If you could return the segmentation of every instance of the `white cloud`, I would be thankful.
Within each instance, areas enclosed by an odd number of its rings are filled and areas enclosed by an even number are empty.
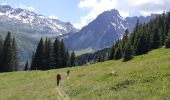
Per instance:
[[[28,6],[23,4],[19,4],[16,8],[20,8],[25,9],[32,11],[36,11],[34,7]]]
[[[81,9],[90,9],[89,13],[86,15],[81,17],[79,22],[78,22],[73,25],[77,28],[80,28],[86,25],[94,19],[101,13],[104,11],[113,9],[114,8],[118,9],[121,15],[121,16],[125,17],[137,14],[145,15],[150,15],[152,13],[161,13],[170,9],[170,0],[80,0],[78,7]]]
[[[53,19],[57,19],[59,18],[54,15],[50,15],[49,18]]]
[[[2,3],[2,5],[8,5],[6,3]]]
[[[89,8],[91,9],[89,13],[87,15],[80,18],[80,22],[74,24],[75,27],[80,29],[81,28],[86,25],[91,21],[97,17],[97,15],[98,15],[104,11],[108,10],[113,9],[114,3],[115,5],[115,0],[99,0],[101,1],[97,0],[81,0],[78,6],[80,7],[78,8]],[[109,2],[112,1],[112,3]]]

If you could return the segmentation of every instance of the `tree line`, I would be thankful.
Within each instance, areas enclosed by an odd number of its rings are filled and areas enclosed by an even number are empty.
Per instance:
[[[17,45],[15,40],[16,39],[11,37],[11,33],[9,32],[8,32],[6,37],[4,41],[0,36],[0,72],[8,72],[17,71],[18,69],[17,70],[18,65],[18,61],[17,50]]]
[[[88,64],[92,64],[98,62],[102,62],[106,60],[107,60],[108,54],[108,53],[110,50],[110,48],[105,48],[101,50],[96,51],[98,52],[90,53],[83,54],[81,55],[76,57],[76,59],[77,65],[82,66],[80,65],[84,65],[88,63]]]
[[[25,68],[24,70],[44,70],[62,68],[67,67],[71,67],[76,65],[76,62],[75,55],[74,51],[70,54],[68,50],[67,51],[64,45],[64,42],[57,39],[52,44],[51,40],[46,38],[45,43],[41,37],[40,42],[39,42],[35,53],[33,53],[31,62],[30,66],[28,61],[26,61]],[[4,41],[0,35],[0,72],[10,72],[17,71],[18,69],[18,54],[17,45],[15,40],[16,39],[11,37],[11,33],[9,31]]]
[[[70,55],[69,51],[65,48],[63,40],[61,41],[59,41],[56,37],[56,39],[53,44],[51,41],[51,40],[46,38],[45,43],[42,38],[41,38],[39,42],[35,53],[33,53],[32,58],[31,65],[29,66],[28,60],[25,65],[25,70],[42,70],[55,69],[67,67],[71,67],[76,65],[76,62],[74,50]]]
[[[138,20],[135,26],[134,31],[130,34],[127,29],[124,34],[122,38],[123,39],[119,39],[114,43],[113,44],[111,48],[107,48],[103,50],[100,50],[92,54],[85,54],[76,58],[74,52],[73,53],[72,51],[71,56],[69,52],[66,48],[65,49],[64,42],[57,39],[52,44],[51,40],[46,38],[46,40],[40,39],[37,48],[35,52],[32,56],[31,65],[30,63],[30,66],[28,60],[25,65],[25,70],[44,70],[61,68],[75,66],[76,64],[80,65],[88,63],[102,62],[106,60],[118,60],[123,58],[123,61],[127,61],[133,58],[133,56],[144,54],[151,50],[159,48],[165,45],[166,48],[170,48],[170,12],[167,12],[157,16],[155,19],[150,20],[150,22],[146,24],[146,23],[141,24]],[[0,72],[5,72],[16,71],[17,69],[18,64],[17,53],[17,46],[15,40],[15,38],[11,38],[11,35],[9,31],[5,39],[0,38]]]
[[[123,61],[127,61],[133,58],[133,56],[144,54],[154,49],[160,48],[161,47],[165,45],[165,48],[170,48],[170,12],[169,12],[158,15],[157,15],[155,19],[150,20],[149,23],[140,23],[138,19],[134,29],[135,30],[131,33],[130,34],[127,28],[122,38],[117,40],[115,43],[113,43],[112,47],[106,51],[105,49],[101,50],[98,51],[92,54],[85,54],[78,57],[81,66],[82,65],[91,62],[96,63],[94,62],[99,62],[107,60],[117,60],[122,59]],[[96,59],[95,57],[97,57],[97,61]],[[93,57],[90,56],[93,55]]]
[[[129,37],[129,33],[128,30],[125,30],[125,32],[122,39],[120,39],[114,43],[110,51],[108,58],[110,60],[118,60],[122,58],[123,58],[123,61],[126,61],[131,59],[132,58],[132,54],[133,50],[132,52],[132,47],[129,41],[130,41]]]
[[[157,17],[149,22],[150,23],[144,24],[139,23],[139,19],[137,22],[134,31],[133,31],[130,36],[127,29],[122,39],[117,41],[114,45],[113,43],[112,50],[111,48],[109,59],[112,60],[117,60],[123,58],[123,62],[124,61],[130,60],[134,55],[139,55],[144,54],[151,50],[159,48],[165,45],[166,48],[169,48],[170,46],[170,12],[166,13],[164,13],[160,15],[157,15]]]

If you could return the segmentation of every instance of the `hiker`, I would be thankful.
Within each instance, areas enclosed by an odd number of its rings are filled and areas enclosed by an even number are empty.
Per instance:
[[[68,70],[67,73],[67,77],[69,77],[70,70]]]
[[[58,86],[61,79],[61,75],[59,74],[57,74],[56,78],[57,82],[57,86]]]

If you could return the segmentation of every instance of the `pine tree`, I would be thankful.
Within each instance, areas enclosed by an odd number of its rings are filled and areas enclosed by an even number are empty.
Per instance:
[[[128,33],[129,35],[128,29],[126,29],[124,35],[123,36],[122,43],[122,47],[123,49],[125,45],[128,41]]]
[[[32,63],[33,63],[31,67],[32,70],[37,70],[35,69],[41,70],[45,70],[45,53],[43,40],[41,37],[41,39],[36,50],[34,58]]]
[[[115,43],[114,47],[115,49],[121,44],[121,40],[119,38]]]
[[[0,35],[0,67],[1,65],[2,67],[1,63],[2,65],[2,60],[3,48],[3,41]],[[1,71],[1,67],[0,68]]]
[[[75,56],[74,50],[71,54],[70,61],[71,68],[72,67],[76,65],[76,63],[75,59],[76,61]]]
[[[44,70],[51,69],[55,68],[53,66],[53,53],[52,48],[53,50],[52,44],[50,39],[46,39],[45,44],[45,66]]]
[[[168,12],[165,19],[165,30],[166,36],[169,31],[169,27],[170,25],[169,21],[170,23],[170,12]]]
[[[13,66],[12,64],[13,70],[17,71],[18,63],[17,50],[17,45],[14,38],[13,39],[12,43],[13,55]]]
[[[59,56],[60,52],[59,53],[60,49],[60,42],[56,37],[56,39],[53,45],[53,54],[54,62],[54,66],[55,68],[59,68],[60,64],[60,56],[59,58],[60,54]]]
[[[164,45],[166,37],[166,36],[164,32],[162,26],[159,30],[160,38],[160,44],[161,46]]]
[[[121,46],[118,46],[115,51],[114,55],[114,59],[117,60],[122,58],[122,55]]]
[[[33,52],[31,61],[31,65],[29,69],[32,70],[36,70],[35,66],[34,62],[35,64],[35,53]]]
[[[159,42],[161,41],[160,38],[160,33],[159,35],[158,30],[155,26],[155,28],[153,32],[152,43],[152,48],[155,49],[159,48],[161,43]]]
[[[27,60],[25,64],[25,69],[23,70],[28,71],[29,69],[29,65]]]
[[[65,61],[65,52],[66,54],[64,43],[62,39],[60,46],[59,55],[59,59],[60,65],[59,63],[60,67],[59,65],[60,68],[66,67],[65,64],[66,66]]]
[[[133,32],[130,37],[131,42],[130,40],[132,46],[133,45],[134,45],[135,40],[136,36],[136,32],[138,31],[139,27],[139,20],[138,18]]]
[[[11,34],[9,31],[4,42],[3,50],[2,63],[2,67],[1,71],[4,72],[8,72],[15,71],[15,69],[13,69],[13,52],[12,43]]]
[[[101,55],[98,55],[97,63],[98,62],[102,62],[102,58]]]
[[[121,46],[122,50],[123,53],[124,51],[125,45],[127,44],[128,40],[128,33],[129,35],[128,29],[126,29],[122,39],[121,44],[122,48]]]
[[[109,56],[109,60],[113,60],[114,58],[115,48],[114,43],[112,47],[113,48],[111,48]]]
[[[65,54],[65,58],[64,62],[65,60],[65,65],[66,67],[70,67],[70,57],[68,49]]]
[[[148,51],[148,47],[146,46],[148,46],[146,37],[144,33],[139,32],[136,37],[135,39],[134,46],[134,51],[136,55],[138,55],[146,53]]]
[[[132,57],[132,49],[130,43],[126,43],[125,46],[123,56],[123,61],[127,61],[131,59]]]
[[[170,48],[170,32],[169,30],[167,38],[165,42],[165,48]]]

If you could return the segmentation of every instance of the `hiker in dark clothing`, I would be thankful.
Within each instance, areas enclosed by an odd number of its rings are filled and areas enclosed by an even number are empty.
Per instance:
[[[58,86],[61,79],[61,75],[59,74],[57,74],[56,78],[57,82],[57,86]]]
[[[67,73],[67,77],[69,77],[70,70],[68,70]]]

